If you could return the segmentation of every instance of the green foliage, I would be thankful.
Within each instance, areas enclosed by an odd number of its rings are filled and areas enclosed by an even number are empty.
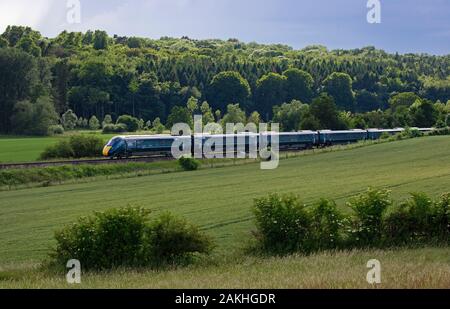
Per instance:
[[[305,116],[309,115],[309,109],[308,105],[303,104],[299,101],[294,100],[290,103],[284,103],[283,105],[274,107],[274,115],[273,122],[280,124],[280,130],[287,132],[296,131],[300,130],[303,119],[304,120]],[[303,124],[306,126],[306,123]]]
[[[354,211],[354,219],[352,229],[350,236],[350,242],[354,243],[357,246],[375,246],[380,244],[382,236],[382,220],[386,211],[393,203],[390,197],[390,192],[386,190],[381,190],[369,189],[367,192],[359,195],[348,202],[348,206]]]
[[[129,115],[121,115],[117,120],[117,125],[122,124],[126,125],[128,133],[129,132],[136,132],[139,128],[139,120],[136,118]]]
[[[89,128],[92,130],[98,130],[100,127],[100,123],[98,119],[96,118],[98,117],[92,116],[89,121]]]
[[[267,253],[284,254],[295,252],[308,253],[325,250],[346,249],[365,247],[385,247],[411,245],[440,244],[448,244],[450,240],[450,194],[444,194],[438,201],[433,201],[424,193],[412,193],[411,199],[398,204],[394,204],[388,191],[371,189],[351,199],[347,204],[353,211],[352,216],[347,216],[338,210],[335,201],[323,199],[311,206],[307,206],[301,203],[298,197],[291,195],[282,195],[272,194],[254,201],[253,212],[255,216],[257,230],[254,234],[261,249]]]
[[[153,130],[158,134],[162,134],[164,132],[165,128],[165,127],[161,122],[160,118],[156,118],[153,122]]]
[[[412,106],[417,100],[420,100],[420,96],[419,98],[415,93],[411,92],[404,92],[406,93],[402,93],[396,94],[389,99],[389,104],[392,110],[395,110],[401,106],[408,107],[408,108]]]
[[[183,170],[188,171],[194,171],[198,169],[200,165],[200,163],[198,160],[188,157],[181,157],[178,161],[178,163]]]
[[[202,233],[198,227],[187,222],[186,220],[178,218],[169,213],[164,213],[150,223],[149,230],[149,234],[147,237],[148,254],[147,258],[151,264],[182,262],[186,257],[190,257],[193,253],[202,254],[207,254],[213,249],[213,243],[211,238]]]
[[[232,71],[227,71],[225,72],[221,72],[212,78],[211,82],[209,86],[209,101],[214,109],[218,109],[225,110],[228,104],[235,103],[240,103],[244,104],[251,95],[251,89],[247,80],[244,79],[238,72]]]
[[[65,131],[63,127],[64,126],[58,125],[51,125],[48,129],[48,135],[52,135],[50,136],[57,135],[63,135]]]
[[[180,123],[186,124],[190,126],[189,127],[193,128],[193,120],[191,111],[186,107],[179,106],[175,106],[172,110],[170,115],[169,116],[167,121],[167,125],[170,129],[174,125]]]
[[[283,195],[271,194],[268,196],[254,200],[253,212],[255,216],[257,231],[255,235],[264,251],[279,254],[298,252],[309,253],[312,248],[312,233],[311,229],[312,221],[312,217],[304,204],[299,201],[298,197],[291,195]]]
[[[355,107],[354,94],[352,90],[352,79],[348,74],[344,73],[340,73],[334,72],[324,80],[323,84],[324,86],[324,91],[329,95],[333,97],[338,107],[343,110],[350,111],[354,111]]]
[[[47,147],[41,155],[41,159],[46,160],[50,159],[63,158],[74,158],[101,157],[102,151],[104,145],[104,141],[100,138],[96,136],[84,135],[75,135],[70,137],[68,141],[66,140],[62,140],[58,143],[54,145]]]
[[[210,253],[212,246],[212,242],[209,237],[200,232],[198,228],[169,214],[164,214],[150,221],[150,211],[143,208],[129,208],[114,209],[104,212],[98,212],[93,216],[80,218],[78,222],[55,233],[56,247],[51,255],[53,263],[60,267],[64,265],[71,259],[79,259],[84,270],[104,270],[124,267],[159,266],[164,263],[176,263],[181,259],[185,259],[196,253]]]
[[[93,45],[94,49],[99,50],[103,50],[108,48],[109,43],[109,39],[107,33],[104,31],[96,30],[94,34],[93,41]]]
[[[288,78],[284,76],[274,73],[269,73],[261,78],[257,82],[257,86],[255,96],[256,100],[255,101],[257,110],[259,110],[265,119],[268,120],[272,117],[273,107],[274,105],[278,105],[285,102],[286,96],[286,83]]]
[[[227,113],[223,116],[222,121],[222,126],[224,127],[228,124],[240,124],[238,123],[246,124],[246,116],[245,111],[244,111],[240,108],[239,104],[229,104],[227,107]]]
[[[126,124],[122,123],[118,124],[108,124],[104,125],[102,132],[104,134],[119,133],[123,133],[128,131],[128,128]]]
[[[286,84],[285,82],[286,99],[287,101],[298,100],[302,102],[310,103],[312,99],[313,95],[313,91],[314,81],[313,77],[307,72],[296,68],[292,68],[285,71],[283,75],[287,77]]]
[[[61,122],[65,130],[72,130],[76,127],[78,118],[76,114],[70,109],[69,109],[62,115]]]
[[[323,94],[318,97],[318,98],[314,99],[310,107],[310,112],[313,117],[319,122],[322,129],[340,129],[340,124],[338,116],[339,115],[337,107],[332,97],[327,95]]]
[[[55,111],[53,101],[48,97],[41,97],[34,103],[27,101],[21,101],[16,103],[14,108],[13,115],[11,118],[11,122],[14,128],[15,133],[27,135],[34,135],[41,136],[48,135],[50,126],[51,126],[57,123],[58,116]]]

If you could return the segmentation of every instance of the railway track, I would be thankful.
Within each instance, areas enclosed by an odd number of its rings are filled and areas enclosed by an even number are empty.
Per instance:
[[[56,161],[44,161],[40,162],[18,163],[10,163],[0,164],[0,170],[15,169],[23,169],[45,167],[57,166],[72,165],[84,165],[88,164],[90,165],[113,164],[140,163],[146,163],[158,161],[164,161],[173,160],[173,157],[161,156],[148,156],[144,157],[136,157],[125,159],[90,159],[78,160]]]

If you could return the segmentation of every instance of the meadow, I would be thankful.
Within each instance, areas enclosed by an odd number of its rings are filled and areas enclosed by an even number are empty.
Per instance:
[[[282,160],[277,170],[261,171],[258,163],[201,170],[193,172],[179,172],[122,179],[102,180],[49,187],[0,192],[0,267],[4,269],[31,269],[45,257],[53,244],[53,232],[81,216],[90,214],[94,211],[129,205],[148,207],[157,213],[168,210],[183,216],[201,226],[203,230],[214,237],[218,245],[213,255],[221,260],[230,258],[234,262],[221,262],[216,266],[180,269],[160,273],[148,271],[89,276],[86,287],[110,286],[109,278],[121,287],[331,287],[335,284],[341,287],[360,287],[351,272],[341,280],[331,281],[325,279],[338,276],[338,263],[348,267],[366,265],[358,263],[369,256],[381,255],[406,278],[412,274],[402,272],[420,265],[419,277],[406,280],[411,288],[429,286],[450,287],[450,252],[448,248],[435,248],[379,252],[362,252],[327,254],[320,254],[316,257],[289,257],[281,259],[241,258],[236,264],[231,256],[247,245],[254,227],[250,209],[253,199],[265,195],[269,192],[296,193],[308,204],[322,197],[333,198],[342,206],[348,198],[364,191],[370,186],[391,189],[395,198],[406,198],[410,192],[422,191],[434,197],[450,190],[450,136],[436,136],[386,143],[333,152],[328,152]],[[31,271],[31,281],[22,278],[13,271],[11,279],[0,271],[0,285],[14,286],[14,284],[55,286],[59,284],[57,279]],[[274,279],[264,283],[260,276]],[[287,276],[295,281],[289,284],[286,280]],[[315,277],[308,277],[316,269]],[[243,280],[241,285],[237,283],[239,278]],[[400,287],[403,281],[396,281]]]

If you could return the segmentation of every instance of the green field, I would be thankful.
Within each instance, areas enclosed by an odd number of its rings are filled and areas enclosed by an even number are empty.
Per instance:
[[[94,211],[129,205],[136,205],[150,208],[157,212],[169,210],[181,215],[200,225],[203,230],[215,237],[218,244],[215,256],[226,256],[245,246],[251,235],[253,224],[250,209],[253,199],[271,192],[291,192],[299,194],[306,203],[322,197],[335,198],[341,206],[350,197],[366,190],[369,186],[390,188],[395,198],[404,198],[412,191],[422,191],[434,196],[450,191],[450,136],[420,138],[374,145],[348,150],[299,157],[282,160],[278,169],[270,171],[261,171],[258,164],[253,164],[149,176],[64,185],[52,187],[0,192],[0,266],[22,263],[28,265],[43,260],[52,244],[53,231],[73,221],[80,216],[90,214]],[[436,255],[445,258],[444,269],[437,267],[446,274],[445,279],[449,282],[449,250],[445,248],[430,253],[430,258],[416,254],[419,260],[424,259],[433,262],[432,256]],[[274,262],[273,269],[283,268],[282,263]],[[170,285],[170,281],[165,280],[159,283]]]
[[[38,161],[41,154],[45,149],[45,148],[54,144],[63,139],[75,134],[92,134],[97,135],[106,141],[113,137],[113,134],[101,134],[100,132],[90,131],[72,131],[62,136],[52,137],[28,137],[6,136],[0,136],[0,163],[18,163]],[[141,134],[149,134],[148,132]]]

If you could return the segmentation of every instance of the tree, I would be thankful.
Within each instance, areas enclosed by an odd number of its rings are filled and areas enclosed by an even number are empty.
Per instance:
[[[403,93],[399,93],[393,96],[389,99],[389,104],[391,109],[394,111],[400,107],[403,106],[408,108],[412,106],[417,100],[420,100],[420,97],[415,94],[416,93],[410,92],[405,92]]]
[[[314,99],[310,107],[310,112],[312,116],[318,120],[320,124],[322,129],[340,129],[339,121],[338,114],[339,116],[338,109],[333,98],[330,96],[325,94],[321,94],[318,98]]]
[[[8,47],[8,43],[9,44],[7,40],[5,38],[1,37],[0,38],[0,48],[4,48]]]
[[[192,116],[199,108],[199,101],[198,99],[194,97],[190,97],[188,101],[186,106],[189,111],[191,114]]]
[[[129,115],[121,115],[117,120],[116,124],[122,124],[126,125],[129,132],[136,132],[139,128],[139,120],[136,118]]]
[[[352,79],[348,74],[344,73],[334,72],[325,79],[323,83],[324,87],[324,91],[329,95],[333,97],[335,102],[340,109],[353,112],[355,109],[354,94],[352,88]]]
[[[355,108],[357,112],[367,112],[377,110],[383,107],[381,101],[377,95],[378,94],[372,93],[364,89],[362,90],[357,92],[356,95],[355,99],[356,103],[356,107]]]
[[[78,118],[76,114],[70,109],[67,111],[62,115],[61,122],[65,130],[73,130],[76,126]]]
[[[212,109],[209,105],[207,101],[204,101],[201,106],[200,109],[202,114],[203,124],[204,125],[206,125],[210,123],[214,123],[215,121]]]
[[[233,103],[238,102],[243,104],[247,104],[246,103],[251,94],[251,90],[248,81],[241,76],[238,72],[230,71],[225,71],[227,72],[222,72],[214,76],[209,86],[208,97],[214,109],[226,110],[227,105]]]
[[[410,111],[408,107],[404,105],[400,105],[395,109],[390,111],[391,117],[391,126],[394,127],[408,127],[412,125],[412,120]]]
[[[297,100],[294,100],[290,103],[284,103],[283,105],[274,107],[274,117],[273,121],[280,124],[280,129],[287,132],[300,130],[302,121],[304,117],[308,114],[309,110],[308,105],[304,104]]]
[[[287,77],[274,73],[270,73],[260,78],[257,82],[256,99],[256,108],[265,118],[265,120],[269,120],[272,116],[273,112],[273,107],[280,104],[284,102],[286,97],[285,88]]]
[[[246,115],[244,111],[240,108],[239,104],[229,104],[227,107],[227,112],[224,116],[222,120],[222,125],[226,130],[226,125],[229,124],[236,124],[240,123],[245,124],[246,122]]]
[[[251,123],[256,125],[258,128],[261,122],[261,118],[260,114],[256,111],[255,111],[253,112],[252,112],[247,121],[247,123]]]
[[[21,134],[42,136],[48,134],[49,127],[57,123],[58,116],[55,111],[53,100],[49,97],[39,97],[35,103],[33,103],[27,100],[17,102],[14,107],[14,112],[11,118],[15,133]]]
[[[435,125],[437,120],[438,113],[435,108],[433,103],[428,100],[418,100],[410,107],[411,116],[413,125],[417,127],[427,128]]]
[[[111,115],[107,114],[107,116],[106,114],[102,123],[102,127],[106,126],[104,125],[112,124],[113,122]]]
[[[14,106],[18,101],[22,101],[30,98],[34,89],[37,85],[39,83],[36,60],[30,55],[17,49],[9,48],[0,49],[0,132],[5,133],[10,133],[13,129],[11,125],[11,117],[13,113]]]
[[[100,123],[96,116],[95,115],[91,117],[89,121],[89,128],[92,130],[98,130],[100,127]]]
[[[300,129],[303,130],[317,130],[321,129],[321,124],[319,120],[310,114],[309,114],[305,116],[305,118],[301,121],[300,125]]]
[[[104,31],[96,30],[93,38],[94,49],[99,50],[104,50],[108,48],[109,43],[109,39],[107,33]]]
[[[170,128],[179,123],[187,124],[190,126],[189,127],[193,128],[193,120],[192,115],[190,111],[187,107],[175,106],[172,110],[168,118],[167,122],[167,126]]]
[[[163,124],[161,123],[160,118],[156,118],[153,122],[153,130],[158,134],[162,134],[164,132],[165,128]]]
[[[291,69],[287,70],[282,74],[287,77],[286,84],[286,97],[287,101],[297,100],[310,103],[313,95],[314,78],[310,74],[304,71],[294,68]]]

